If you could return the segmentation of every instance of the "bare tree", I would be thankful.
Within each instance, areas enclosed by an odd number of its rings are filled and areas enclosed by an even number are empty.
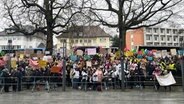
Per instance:
[[[50,51],[52,55],[53,47],[53,36],[54,34],[58,35],[66,30],[71,24],[70,22],[72,21],[73,16],[81,12],[81,9],[80,9],[76,7],[80,7],[77,5],[82,5],[82,1],[84,0],[51,0],[3,0],[5,11],[6,12],[4,17],[7,17],[7,19],[11,20],[13,26],[16,27],[16,32],[21,32],[25,34],[26,35],[32,35],[39,32],[46,34],[47,38],[46,43],[46,50]],[[32,30],[33,31],[26,31],[24,27],[24,25],[30,25],[34,27]]]
[[[182,1],[183,0],[91,0],[87,3],[89,4],[84,7],[91,12],[94,16],[89,16],[92,18],[96,21],[102,23],[102,25],[109,26],[107,27],[117,28],[119,33],[119,37],[120,41],[119,48],[121,52],[121,56],[123,56],[123,49],[125,48],[126,38],[126,31],[130,29],[135,29],[143,27],[147,27],[156,25],[168,20],[174,13],[173,9],[176,5]],[[122,72],[122,89],[124,89],[124,71],[123,71]],[[121,61],[122,69],[123,70],[123,60],[124,60],[122,57]]]

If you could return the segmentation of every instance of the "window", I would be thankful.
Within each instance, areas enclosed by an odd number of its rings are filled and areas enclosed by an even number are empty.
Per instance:
[[[168,43],[168,46],[172,46],[172,43]]]
[[[85,38],[84,42],[87,43],[87,40]]]
[[[163,33],[164,33],[164,29],[160,29],[160,32]]]
[[[178,43],[174,43],[174,46],[178,46],[179,44]]]
[[[175,28],[173,31],[173,34],[177,34],[177,30]]]
[[[173,41],[177,41],[177,38],[179,37],[175,36],[173,37]]]
[[[158,36],[155,35],[154,38],[154,40],[158,41],[156,40],[158,40]]]
[[[80,40],[80,44],[81,43],[84,41]]]
[[[17,49],[20,49],[22,47],[19,45],[18,44]]]
[[[153,45],[153,43],[148,42],[147,44],[148,46]]]
[[[71,43],[74,43],[74,41],[75,40],[71,39]]]
[[[146,28],[146,32],[149,33],[153,32],[152,31],[151,28]]]
[[[147,35],[146,38],[146,40],[151,40],[151,36],[149,35]]]
[[[91,43],[91,40],[89,38],[88,43]]]
[[[155,46],[158,46],[160,44],[158,43],[154,43]]]
[[[75,43],[78,43],[78,40],[75,40]]]
[[[158,29],[156,28],[154,28],[154,33],[157,33],[158,31]]]
[[[171,30],[169,29],[167,29],[167,34],[169,34]]]
[[[161,36],[161,41],[165,41],[165,36]]]
[[[168,41],[172,40],[170,38],[172,37],[168,36],[167,38],[167,42]]]
[[[166,46],[166,43],[161,43],[161,46]]]

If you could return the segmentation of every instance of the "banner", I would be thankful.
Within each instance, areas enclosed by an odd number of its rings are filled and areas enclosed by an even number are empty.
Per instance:
[[[161,86],[169,86],[175,84],[176,82],[171,72],[170,71],[167,75],[161,76],[156,75],[156,78],[160,85]]]
[[[89,48],[86,50],[88,55],[95,55],[96,53],[96,48]]]

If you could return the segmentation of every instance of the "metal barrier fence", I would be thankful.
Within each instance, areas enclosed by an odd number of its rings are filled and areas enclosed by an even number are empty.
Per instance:
[[[110,89],[117,89],[121,88],[121,80],[120,80],[117,78],[115,78],[107,76],[103,77],[103,79],[100,83],[97,81],[92,80],[92,77],[85,76],[85,79],[83,75],[83,77],[68,79],[66,77],[66,81],[67,80],[65,85],[63,85],[62,80],[62,76],[25,76],[20,78],[14,77],[0,77],[0,88],[1,94],[5,89],[6,88],[12,86],[13,91],[19,91],[25,87],[27,88],[31,88],[32,93],[33,92],[37,90],[36,89],[40,87],[40,86],[49,92],[53,89],[55,91],[57,86],[61,86],[63,87],[67,85],[70,87],[70,83],[72,88],[73,89],[78,89],[86,91],[91,90],[96,90],[100,85],[101,89],[107,90]],[[155,78],[152,76],[146,76],[146,77],[139,75],[135,75],[130,77],[126,76],[125,79],[124,84],[125,82],[125,88],[132,88],[134,87],[142,89],[147,86],[151,86],[154,88],[152,89],[158,90],[159,85]],[[175,79],[177,83],[174,85],[172,86],[182,86],[182,82],[181,77],[175,77]]]
[[[133,87],[138,88],[142,89],[141,90],[148,86],[150,86],[155,90],[159,90],[160,85],[159,84],[156,79],[152,76],[146,76],[146,77],[142,75],[134,75],[130,77],[127,77],[126,75],[124,83],[125,87],[125,88],[129,88],[132,89]],[[95,81],[90,81],[89,78],[90,80],[89,76],[88,79],[89,80],[82,80],[82,77],[81,77],[77,79],[72,79],[72,88],[75,89],[79,89],[87,91],[87,90],[91,90],[91,89],[95,90],[98,89],[93,87],[97,87],[96,84],[100,85],[99,84],[99,82]],[[116,89],[121,88],[121,80],[120,80],[117,78],[116,78],[105,76],[100,84],[101,88],[106,90],[111,89]],[[182,78],[180,77],[175,77],[176,82],[177,83],[171,86],[182,86]]]

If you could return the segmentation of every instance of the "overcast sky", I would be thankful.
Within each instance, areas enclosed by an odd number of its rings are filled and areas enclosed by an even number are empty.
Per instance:
[[[184,28],[184,6],[182,5],[178,5],[176,11],[180,10],[178,11],[180,11],[179,15],[176,16],[170,19],[172,21],[166,24],[168,25],[164,25],[167,23],[163,23],[164,27],[169,27],[173,26],[173,27],[176,26],[176,28]],[[7,21],[3,16],[3,8],[4,8],[2,4],[2,0],[0,0],[0,20],[1,18],[0,25],[0,31],[3,31],[5,27],[6,28],[7,28],[9,23],[7,23]],[[113,29],[106,27],[102,26],[102,27],[105,31],[111,35],[117,35],[118,33],[117,34],[117,29]],[[40,0],[39,2],[40,6],[42,3],[43,5],[42,0]],[[56,39],[53,40],[56,41]],[[183,2],[182,4],[184,4]],[[174,22],[174,25],[173,24]],[[56,42],[55,43],[56,45]]]

